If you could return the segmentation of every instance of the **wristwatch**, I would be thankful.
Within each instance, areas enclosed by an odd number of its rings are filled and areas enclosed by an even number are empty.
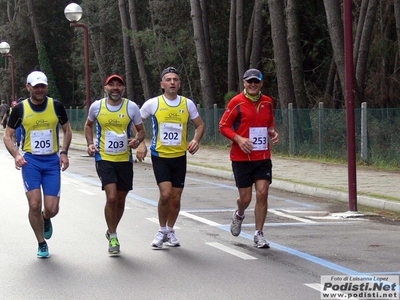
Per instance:
[[[61,151],[60,154],[61,156],[63,154],[68,155],[68,151]]]

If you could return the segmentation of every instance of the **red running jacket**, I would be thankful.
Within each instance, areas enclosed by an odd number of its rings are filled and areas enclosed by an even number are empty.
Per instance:
[[[223,135],[232,141],[232,144],[230,154],[230,159],[233,161],[255,161],[259,160],[270,159],[271,155],[270,150],[269,140],[268,136],[266,137],[267,149],[263,150],[253,151],[249,154],[244,153],[236,142],[233,141],[236,134],[246,138],[250,138],[250,128],[263,127],[271,127],[275,128],[274,119],[273,100],[269,97],[264,95],[255,103],[245,97],[243,92],[231,99],[219,123],[219,129],[222,135]]]

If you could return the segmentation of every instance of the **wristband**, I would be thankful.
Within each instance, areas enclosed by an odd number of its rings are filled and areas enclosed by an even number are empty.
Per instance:
[[[60,154],[61,156],[63,154],[68,155],[68,151],[61,151]]]

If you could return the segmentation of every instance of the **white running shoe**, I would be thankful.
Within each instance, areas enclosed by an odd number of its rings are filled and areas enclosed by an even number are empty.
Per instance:
[[[235,213],[238,211],[235,211],[233,215],[233,217],[230,226],[230,230],[233,236],[237,236],[240,234],[241,230],[241,226],[244,219],[244,215],[243,218],[241,218]]]
[[[257,234],[257,235],[254,236],[254,246],[256,246],[258,248],[270,248],[269,244],[265,238],[264,239],[263,232],[259,230]]]
[[[180,246],[180,242],[179,241],[176,237],[175,235],[175,231],[173,230],[172,230],[167,234],[168,242],[168,246],[174,247],[178,247]]]
[[[168,241],[168,239],[167,234],[160,231],[158,231],[153,240],[151,244],[153,247],[157,248],[161,248],[163,247],[163,243]]]

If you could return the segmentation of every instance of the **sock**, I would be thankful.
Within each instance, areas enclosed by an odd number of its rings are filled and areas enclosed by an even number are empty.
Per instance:
[[[259,233],[263,233],[262,230],[256,230],[254,234],[254,236],[257,236]]]
[[[173,227],[170,227],[168,226],[166,227],[168,232],[169,232],[173,231]]]
[[[50,219],[46,219],[44,216],[44,212],[42,210],[42,216],[44,221],[46,221]]]
[[[38,242],[39,247],[43,247],[42,246],[47,244],[46,241],[44,241],[39,243]]]
[[[241,219],[243,219],[245,215],[243,214],[244,215],[239,215],[238,211],[236,211],[236,216],[237,216]]]
[[[159,231],[163,233],[167,233],[167,227],[165,226],[161,227],[161,225]]]
[[[117,238],[117,233],[109,233],[110,237],[110,239],[113,238]]]

